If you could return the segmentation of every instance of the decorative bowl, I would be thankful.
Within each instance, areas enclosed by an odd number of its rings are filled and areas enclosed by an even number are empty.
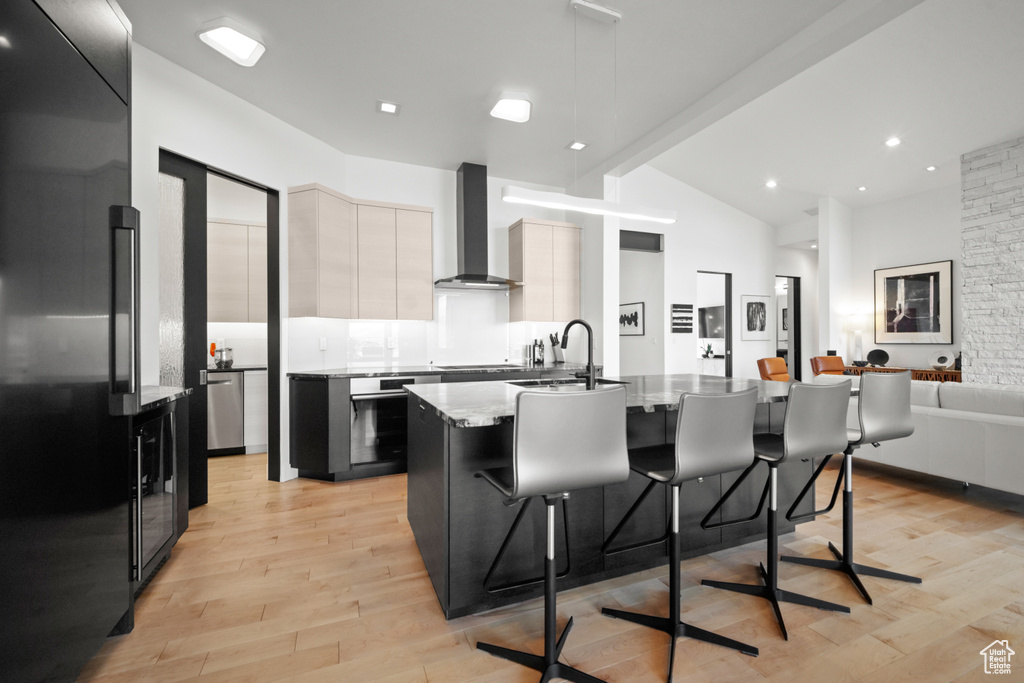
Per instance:
[[[857,367],[865,367],[868,365],[868,361],[864,360],[854,360],[856,361],[852,361],[852,364]]]
[[[948,368],[945,364],[937,363],[938,364],[933,364],[932,367],[935,370],[944,370]]]

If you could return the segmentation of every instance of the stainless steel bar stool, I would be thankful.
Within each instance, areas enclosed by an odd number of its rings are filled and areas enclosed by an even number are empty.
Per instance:
[[[603,614],[642,625],[669,634],[671,642],[667,681],[672,682],[677,638],[684,636],[738,650],[749,655],[758,656],[758,648],[681,622],[680,584],[679,497],[681,484],[686,481],[739,469],[749,465],[754,456],[752,433],[758,390],[754,388],[740,392],[716,395],[691,394],[680,396],[674,443],[630,451],[630,469],[652,480],[639,499],[644,499],[654,485],[659,483],[671,487],[672,505],[669,535],[669,617],[659,617],[608,608],[601,609]],[[635,504],[609,538],[609,543],[636,509]]]
[[[794,383],[790,386],[783,435],[764,433],[754,435],[755,460],[705,517],[701,527],[714,528],[751,520],[758,516],[767,496],[769,501],[767,527],[767,570],[762,562],[759,566],[763,586],[708,580],[701,581],[705,585],[759,597],[770,600],[784,639],[789,640],[779,603],[786,602],[846,613],[850,611],[848,607],[784,590],[778,587],[778,572],[777,467],[788,458],[812,458],[839,452],[847,446],[846,416],[851,392],[851,382],[847,380],[837,384],[819,385]],[[769,466],[769,476],[758,507],[753,517],[710,524],[709,520],[761,460]]]
[[[914,430],[910,405],[911,371],[897,373],[866,372],[862,375],[858,403],[859,429],[848,429],[848,444],[844,452],[844,463],[839,472],[831,500],[827,507],[811,514],[823,514],[832,510],[836,502],[838,491],[844,480],[843,503],[843,549],[841,553],[830,541],[828,546],[837,560],[826,560],[788,556],[783,556],[781,561],[841,571],[847,575],[867,602],[872,605],[872,600],[857,573],[871,576],[913,583],[922,583],[919,578],[853,562],[853,514],[852,455],[854,450],[869,443],[876,447],[883,441],[910,436]],[[791,521],[799,520],[800,516],[795,514],[796,508],[807,494],[812,491],[816,480],[832,456],[828,455],[820,464],[788,512],[786,517]]]
[[[485,470],[478,474],[500,491],[509,502],[542,495],[546,505],[547,521],[544,579],[544,652],[543,656],[479,642],[477,648],[541,672],[541,683],[557,678],[584,683],[600,683],[600,679],[557,661],[574,622],[571,617],[556,642],[555,503],[567,497],[569,491],[624,482],[630,476],[626,442],[626,392],[623,386],[613,388],[582,391],[558,391],[547,389],[520,392],[516,397],[514,419],[513,462],[511,467]]]

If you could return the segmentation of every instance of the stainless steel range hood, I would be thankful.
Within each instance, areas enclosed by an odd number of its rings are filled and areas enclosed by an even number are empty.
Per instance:
[[[505,290],[511,285],[523,284],[502,277],[488,274],[488,264],[487,185],[486,166],[463,162],[457,171],[457,230],[458,274],[435,281],[435,287],[442,288]]]

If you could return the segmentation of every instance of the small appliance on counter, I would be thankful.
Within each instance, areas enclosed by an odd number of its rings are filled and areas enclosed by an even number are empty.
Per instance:
[[[233,355],[231,347],[221,347],[214,350],[214,361],[216,369],[230,369],[233,364]]]

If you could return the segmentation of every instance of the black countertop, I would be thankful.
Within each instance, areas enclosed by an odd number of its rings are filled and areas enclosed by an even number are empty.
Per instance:
[[[265,365],[238,365],[236,364],[229,368],[207,368],[208,373],[215,373],[247,371],[267,371],[268,367]]]
[[[140,412],[150,410],[179,399],[192,393],[193,389],[189,388],[168,386],[144,385],[141,390],[141,403]]]
[[[563,363],[548,365],[513,364],[477,365],[432,365],[410,366],[390,365],[368,366],[364,367],[352,366],[333,369],[289,372],[288,377],[319,379],[402,376],[467,374],[525,372],[573,372],[586,370],[586,364],[574,363]],[[601,370],[603,366],[597,365],[596,369]]]

